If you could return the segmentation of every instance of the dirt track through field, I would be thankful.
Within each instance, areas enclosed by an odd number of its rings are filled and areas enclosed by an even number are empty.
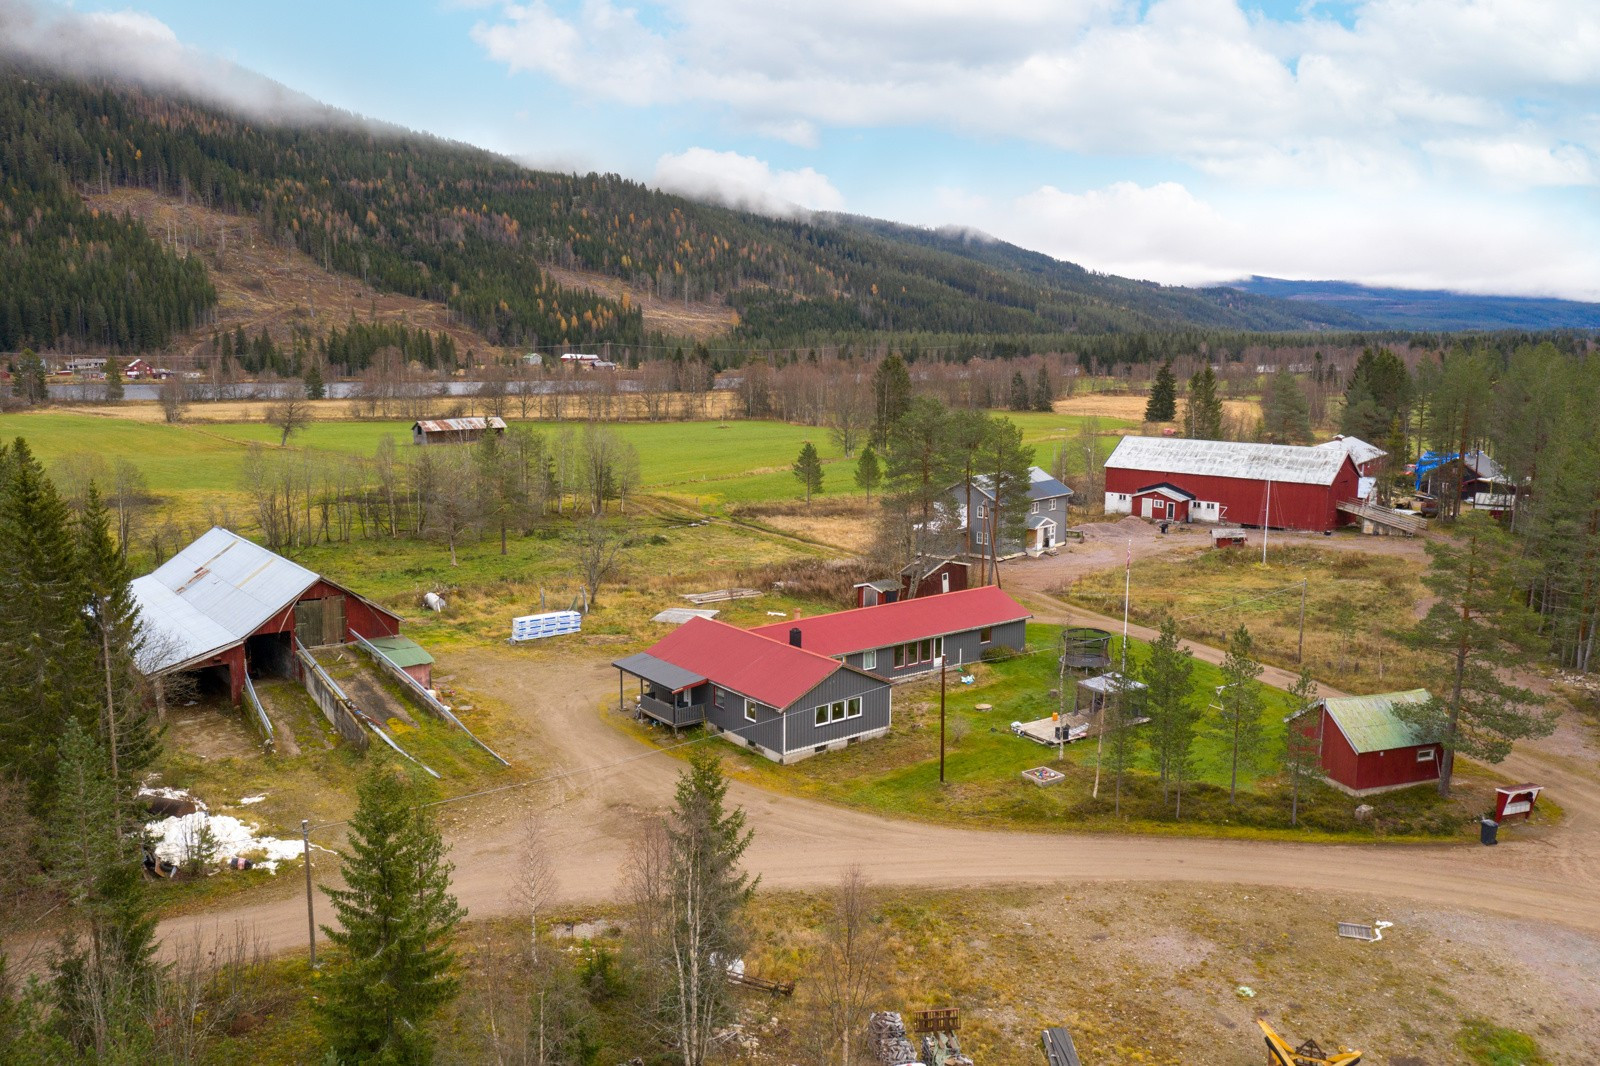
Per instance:
[[[1508,773],[1544,783],[1569,816],[1558,832],[1522,840],[1514,830],[1497,849],[1451,844],[1417,846],[1325,845],[1135,836],[1047,834],[965,829],[892,819],[733,783],[729,797],[746,810],[756,835],[745,862],[769,889],[814,888],[831,884],[847,866],[858,865],[877,883],[939,887],[1071,881],[1174,881],[1363,893],[1454,910],[1549,920],[1586,933],[1600,934],[1600,797],[1595,751],[1583,730],[1568,728],[1547,741],[1526,745],[1502,767]],[[440,809],[455,866],[454,891],[476,919],[512,913],[522,810],[542,809],[559,875],[559,898],[570,903],[617,899],[639,817],[668,803],[681,762],[649,750],[615,726],[615,671],[602,661],[574,661],[558,686],[503,649],[487,648],[451,653],[447,663],[465,688],[497,693],[553,765],[581,771],[558,782]],[[248,922],[274,950],[296,949],[306,942],[306,914],[303,898],[238,905],[162,923],[163,936]],[[1110,624],[1110,620],[1030,595],[1040,617]],[[1221,652],[1196,645],[1196,654],[1214,662]],[[1269,683],[1287,682],[1286,671],[1267,674]],[[319,920],[329,920],[325,900],[318,900]]]

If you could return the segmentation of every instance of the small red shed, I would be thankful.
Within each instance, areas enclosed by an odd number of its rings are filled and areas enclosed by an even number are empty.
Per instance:
[[[1131,513],[1138,517],[1181,522],[1189,521],[1190,504],[1195,499],[1195,495],[1167,482],[1163,482],[1138,489],[1131,496]]]
[[[1396,706],[1425,704],[1431,697],[1425,689],[1358,697],[1327,698],[1290,720],[1290,726],[1318,739],[1320,764],[1330,783],[1353,795],[1369,794],[1438,780],[1443,752],[1438,737],[1425,735],[1397,713]]]
[[[935,595],[966,590],[969,586],[969,565],[965,562],[946,558],[934,564],[928,561],[910,564],[901,570],[901,598],[920,598]],[[918,582],[914,591],[910,588],[913,579],[924,567],[929,567]]]

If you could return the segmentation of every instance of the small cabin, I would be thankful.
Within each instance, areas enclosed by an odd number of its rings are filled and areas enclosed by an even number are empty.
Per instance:
[[[1432,696],[1424,689],[1357,697],[1326,698],[1289,719],[1290,725],[1317,741],[1320,765],[1329,782],[1351,795],[1365,795],[1438,780],[1443,752],[1439,738],[1408,721],[1397,711],[1400,706],[1426,704]]]
[[[503,435],[507,428],[504,420],[496,416],[424,420],[418,420],[412,426],[413,442],[416,445],[470,443],[480,440],[487,434]]]
[[[854,586],[857,607],[867,607],[896,602],[901,598],[901,583],[890,579],[880,579],[867,582],[859,583]]]
[[[900,571],[900,586],[901,598],[918,598],[966,590],[969,586],[969,564],[962,561],[946,558],[922,573],[922,568],[928,566],[927,561],[909,564]],[[920,572],[921,576],[913,591],[912,583]]]

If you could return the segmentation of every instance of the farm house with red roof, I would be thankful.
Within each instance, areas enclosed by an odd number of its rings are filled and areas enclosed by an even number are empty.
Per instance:
[[[709,619],[693,618],[645,651],[613,661],[619,672],[619,699],[626,702],[625,683],[629,675],[639,682],[635,708],[639,714],[676,729],[701,724],[784,765],[823,751],[886,734],[891,722],[890,685],[882,678],[785,641]]]
[[[1025,642],[1025,625],[1030,613],[996,585],[945,593],[757,627],[750,632],[778,641],[783,641],[893,680],[933,671],[940,656],[947,656],[952,663],[976,663],[987,649],[998,648],[1021,650]]]

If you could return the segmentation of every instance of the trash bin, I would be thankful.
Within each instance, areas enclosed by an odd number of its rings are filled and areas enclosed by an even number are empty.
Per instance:
[[[1499,823],[1491,818],[1481,818],[1480,823],[1480,843],[1486,846],[1492,846],[1497,844],[1497,834]]]
[[[1159,524],[1160,533],[1164,535],[1167,533],[1169,523],[1166,521],[1161,521]]]

